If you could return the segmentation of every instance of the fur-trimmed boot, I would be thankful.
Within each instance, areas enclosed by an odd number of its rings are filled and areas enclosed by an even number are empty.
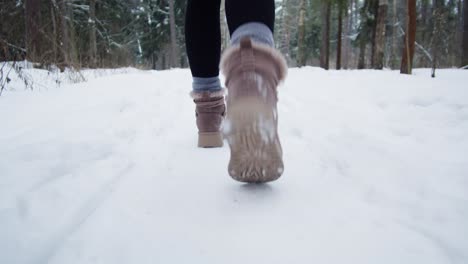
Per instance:
[[[223,136],[221,130],[222,124],[226,111],[224,96],[225,91],[223,89],[216,92],[192,92],[191,95],[196,106],[196,123],[199,131],[198,134],[198,147],[202,147],[206,148],[213,147],[223,147]]]
[[[240,45],[230,47],[223,55],[221,62],[221,69],[226,78],[226,86],[228,90],[227,101],[227,114],[225,123],[224,132],[230,146],[231,154],[228,171],[232,178],[241,182],[258,183],[276,180],[282,175],[284,168],[282,157],[282,150],[278,134],[277,89],[280,82],[286,77],[287,67],[285,59],[278,51],[271,47],[253,42],[247,36],[240,40]]]

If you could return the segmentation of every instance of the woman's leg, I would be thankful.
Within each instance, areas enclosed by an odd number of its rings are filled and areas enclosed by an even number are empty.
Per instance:
[[[275,0],[226,0],[225,7],[228,25],[231,36],[231,44],[239,44],[241,37],[250,37],[253,41],[268,45],[269,46],[274,46],[273,36],[275,16]]]
[[[221,0],[188,0],[186,12],[185,35],[187,53],[193,78],[193,87],[194,91],[214,91],[222,89],[218,78],[219,70],[221,38],[220,25],[220,4]]]
[[[272,181],[277,179],[282,175],[284,168],[281,145],[278,133],[277,90],[279,84],[286,76],[287,66],[283,56],[274,47],[273,35],[274,17],[274,0],[226,0],[226,11],[231,37],[231,47],[225,51],[221,60],[221,69],[226,78],[226,86],[228,90],[227,105],[228,110],[226,117],[229,127],[225,134],[230,148],[230,159],[228,167],[229,174],[235,179],[242,182],[257,183]]]
[[[219,68],[221,47],[220,16],[220,4],[221,0],[188,0],[187,3],[185,32],[187,53],[193,78],[192,89],[193,87],[192,96],[196,105],[196,122],[198,129],[198,147],[221,147],[223,144],[222,134],[220,130],[225,114],[224,92],[221,88],[219,77]]]

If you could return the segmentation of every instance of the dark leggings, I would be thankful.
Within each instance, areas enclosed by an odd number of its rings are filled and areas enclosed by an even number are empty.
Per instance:
[[[219,68],[221,48],[220,13],[220,6],[221,0],[187,0],[185,32],[186,45],[187,53],[191,70],[194,77],[216,77],[219,73]],[[226,15],[229,31],[231,35],[239,26],[249,22],[259,22],[264,24],[270,28],[273,33],[274,28],[275,6],[274,0],[225,0],[225,5]]]

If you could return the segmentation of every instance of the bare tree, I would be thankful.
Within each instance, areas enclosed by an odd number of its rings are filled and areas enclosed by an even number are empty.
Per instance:
[[[379,4],[378,11],[377,21],[375,37],[375,52],[373,64],[374,69],[382,69],[383,67],[384,50],[385,44],[385,23],[387,14],[388,4],[388,0],[379,0]]]
[[[455,35],[455,43],[461,45],[463,37],[463,1],[461,0],[455,0],[457,1],[456,5],[457,15],[457,29]],[[463,49],[459,49],[457,55],[457,53],[453,54],[455,58],[454,57],[455,63],[457,65],[461,64],[463,55]],[[456,60],[458,59],[459,61]]]
[[[351,50],[350,49],[350,40],[349,40],[352,29],[353,21],[353,17],[352,13],[350,14],[349,15],[349,11],[351,8],[351,13],[353,10],[353,0],[347,0],[347,5],[344,11],[345,11],[345,24],[344,28],[343,49],[343,66],[345,69],[348,68],[350,57]]]
[[[70,41],[69,42],[69,49],[68,47],[69,59],[70,59],[69,63],[72,67],[77,68],[79,67],[79,57],[77,49],[78,42],[77,39],[77,35],[75,31],[75,23],[74,25],[75,18],[74,9],[75,5],[73,1],[74,0],[67,0],[65,18],[68,29]]]
[[[364,2],[364,6],[361,8],[360,13],[360,25],[358,41],[359,45],[359,55],[357,68],[360,69],[364,69],[365,67],[365,57],[367,42],[369,32],[368,19],[368,15],[367,10],[370,3],[370,1],[369,0],[365,0]]]
[[[394,69],[398,67],[399,47],[399,38],[400,40],[399,33],[398,17],[397,6],[398,0],[392,0],[392,31],[391,51],[390,60],[390,65],[392,69]]]
[[[416,0],[407,0],[407,19],[405,35],[404,40],[404,46],[402,56],[402,60],[400,69],[400,73],[405,74],[412,74],[412,66],[415,46],[416,28]]]
[[[52,34],[49,38],[52,50],[52,57],[51,62],[53,63],[63,71],[65,67],[65,51],[63,47],[64,41],[63,36],[64,28],[63,30],[62,20],[64,20],[62,13],[62,9],[61,7],[62,3],[55,0],[50,0],[50,19],[52,27]]]
[[[40,40],[41,36],[40,31],[41,19],[40,6],[41,0],[25,0],[24,4],[25,8],[25,15],[26,19],[25,26],[26,53],[26,58],[30,61],[35,62],[39,62],[40,58],[39,57],[41,53],[40,46],[41,42]]]
[[[338,23],[337,42],[337,49],[336,64],[336,68],[337,70],[341,69],[341,61],[342,41],[342,31],[343,25],[342,27],[343,18],[343,14],[344,4],[342,0],[338,1]]]
[[[89,9],[89,18],[88,22],[90,27],[89,46],[89,66],[93,68],[97,66],[97,53],[96,32],[96,0],[90,0]]]
[[[430,13],[431,7],[430,2],[434,0],[420,0],[420,6],[418,12],[420,17],[419,22],[420,20],[420,24],[418,27],[420,34],[418,38],[418,42],[422,45],[429,44],[432,32],[434,28],[434,22],[432,18]],[[429,57],[425,56],[420,56],[418,65],[427,67],[429,65],[430,61]]]
[[[281,31],[282,31],[280,35],[282,36],[280,40],[281,42],[280,48],[282,53],[283,53],[286,58],[289,64],[290,61],[291,63],[290,48],[291,32],[290,27],[291,17],[289,5],[290,0],[283,0],[282,5],[282,22]]]
[[[66,16],[67,12],[67,0],[58,0],[58,21],[60,25],[58,28],[58,32],[57,41],[59,45],[59,53],[58,55],[60,58],[58,62],[60,69],[63,71],[65,67],[69,65],[70,61],[69,50],[71,46],[70,41],[69,29],[67,24],[67,20]]]
[[[463,52],[461,66],[463,66],[468,65],[468,0],[464,0],[463,7],[463,34],[462,47],[461,47]]]
[[[298,46],[297,65],[300,66],[304,66],[306,63],[306,57],[305,46],[306,48],[305,39],[305,20],[306,6],[306,2],[305,0],[301,0],[300,3],[299,19],[298,24]]]
[[[442,26],[444,18],[443,12],[444,4],[444,0],[434,0],[433,17],[434,25],[433,29],[431,45],[432,53],[432,71],[431,75],[434,79],[435,75],[435,71],[438,66],[440,61],[439,56],[440,58],[440,51],[442,48],[442,39],[441,41]]]
[[[320,67],[321,67],[328,70],[329,68],[329,47],[330,25],[330,14],[331,4],[329,0],[324,0],[322,4],[322,34],[320,54]]]
[[[57,8],[55,4],[55,0],[51,0],[50,11],[52,26],[52,46],[53,58],[53,62],[57,63],[58,59],[58,43],[57,38],[58,34],[57,23],[57,19],[56,12]]]
[[[170,63],[172,67],[177,67],[178,65],[178,59],[179,55],[177,41],[176,34],[175,15],[174,4],[174,0],[168,0],[169,4],[169,9],[170,29],[170,37],[171,41],[170,54]]]
[[[371,53],[370,64],[373,65],[374,60],[376,52],[376,29],[377,22],[376,24],[376,19],[378,16],[378,14],[379,0],[369,0],[370,4],[370,9],[369,11],[371,15],[368,21],[369,24],[370,22],[370,33],[371,49]]]

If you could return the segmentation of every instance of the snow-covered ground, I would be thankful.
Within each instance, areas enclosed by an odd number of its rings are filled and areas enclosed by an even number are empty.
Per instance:
[[[92,79],[87,82],[31,91],[6,90],[0,99],[0,263],[68,263],[243,263],[425,263],[468,263],[468,72],[461,70],[440,70],[436,79],[430,79],[428,70],[419,70],[411,77],[392,71],[325,71],[315,68],[290,69],[289,77],[280,90],[279,119],[286,171],[279,181],[263,185],[246,185],[231,180],[227,173],[228,149],[197,149],[193,104],[188,96],[191,81],[188,69],[159,72],[133,71]]]

